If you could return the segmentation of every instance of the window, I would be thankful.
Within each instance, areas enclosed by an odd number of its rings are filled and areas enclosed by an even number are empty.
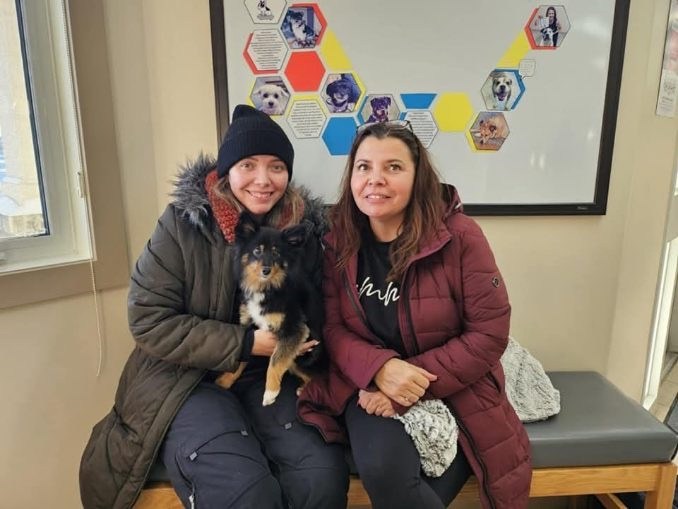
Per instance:
[[[68,17],[62,0],[30,1],[0,0],[0,273],[73,263],[91,258],[80,141],[80,133],[71,57]]]
[[[32,101],[33,124],[33,149],[40,153],[35,157],[36,181],[42,187],[41,210],[49,234],[0,239],[0,251],[5,255],[4,272],[0,272],[0,309],[79,294],[92,291],[94,280],[98,290],[128,286],[129,269],[119,165],[118,161],[103,0],[0,0],[0,66],[5,65],[6,40],[19,34],[25,46],[22,62],[26,62],[30,86],[24,85],[27,101]],[[11,172],[8,151],[9,126],[2,124],[3,177]],[[89,226],[85,220],[85,199],[89,200]],[[62,235],[66,242],[59,246],[52,242]],[[86,197],[80,194],[86,186]]]

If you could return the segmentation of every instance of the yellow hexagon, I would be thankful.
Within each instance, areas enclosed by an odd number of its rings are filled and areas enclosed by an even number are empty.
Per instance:
[[[353,67],[350,60],[344,51],[339,41],[333,31],[327,29],[324,35],[322,43],[320,47],[320,51],[325,61],[327,67],[329,71],[337,71],[343,69],[349,69]]]
[[[440,131],[451,132],[463,132],[473,115],[473,107],[467,94],[463,93],[454,93],[448,92],[440,95],[433,110],[433,114]]]

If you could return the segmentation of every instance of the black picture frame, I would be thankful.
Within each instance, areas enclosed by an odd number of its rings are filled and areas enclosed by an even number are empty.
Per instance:
[[[465,204],[464,209],[467,214],[477,216],[521,216],[544,215],[602,215],[606,214],[619,103],[619,95],[621,84],[630,6],[630,0],[616,0],[609,56],[598,161],[593,201],[589,203],[523,204]],[[214,75],[215,105],[218,140],[222,139],[228,126],[229,112],[228,81],[226,59],[226,38],[224,22],[224,0],[209,0],[212,54]]]

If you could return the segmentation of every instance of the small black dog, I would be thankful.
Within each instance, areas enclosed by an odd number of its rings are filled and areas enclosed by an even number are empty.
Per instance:
[[[321,343],[305,354],[298,357],[303,343],[309,338],[320,340],[320,332],[323,321],[322,297],[303,273],[300,262],[304,256],[303,249],[311,229],[310,223],[304,223],[281,230],[259,225],[249,213],[242,212],[235,232],[238,257],[236,270],[243,295],[243,301],[240,307],[240,323],[246,326],[254,324],[258,329],[270,330],[278,336],[278,342],[270,359],[266,375],[266,388],[262,402],[264,406],[272,404],[280,391],[282,377],[288,370],[303,380],[297,394],[323,364],[324,351]],[[216,380],[219,385],[229,388],[245,367],[242,362],[236,373],[225,373]]]

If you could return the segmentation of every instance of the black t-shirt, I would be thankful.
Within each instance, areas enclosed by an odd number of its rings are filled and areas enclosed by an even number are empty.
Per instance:
[[[391,268],[391,263],[388,256],[391,242],[379,242],[370,233],[363,236],[362,244],[358,257],[357,289],[361,304],[366,313],[368,325],[372,332],[378,337],[383,340],[387,347],[396,351],[402,355],[406,356],[398,324],[398,301],[400,297],[400,285],[396,282],[387,282],[386,277]]]

